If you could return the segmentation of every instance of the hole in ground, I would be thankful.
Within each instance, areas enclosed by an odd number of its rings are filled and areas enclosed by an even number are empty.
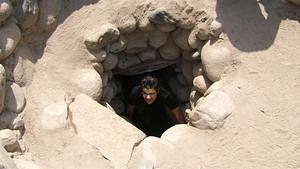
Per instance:
[[[120,89],[118,94],[111,100],[110,104],[116,112],[145,133],[148,136],[155,136],[160,137],[163,132],[174,125],[178,122],[171,111],[165,106],[163,104],[169,105],[173,110],[178,107],[183,117],[185,110],[185,104],[190,101],[188,97],[184,99],[178,97],[178,88],[186,88],[186,93],[183,95],[189,96],[191,86],[187,86],[187,84],[182,84],[178,79],[178,77],[181,72],[176,72],[175,70],[177,65],[175,64],[165,68],[153,71],[140,73],[135,75],[129,75],[113,74],[113,81],[119,84]],[[151,104],[147,104],[144,99],[140,85],[140,81],[147,75],[150,75],[157,78],[159,82],[159,91],[156,100]],[[134,114],[131,114],[128,110],[130,109],[130,105],[134,105]]]

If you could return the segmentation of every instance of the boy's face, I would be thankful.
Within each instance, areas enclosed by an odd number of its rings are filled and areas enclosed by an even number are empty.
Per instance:
[[[147,104],[151,104],[157,99],[158,91],[155,89],[153,89],[143,88],[143,97],[145,101]]]

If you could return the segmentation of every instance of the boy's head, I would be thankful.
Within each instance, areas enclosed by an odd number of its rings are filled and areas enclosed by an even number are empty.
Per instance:
[[[144,99],[147,104],[152,104],[157,98],[158,92],[159,94],[158,79],[149,75],[145,77],[141,80],[142,94]]]

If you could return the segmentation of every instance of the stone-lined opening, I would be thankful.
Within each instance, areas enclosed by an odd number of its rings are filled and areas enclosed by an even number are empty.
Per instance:
[[[182,104],[183,112],[193,111],[198,112],[195,108],[199,102],[201,96],[205,95],[206,91],[211,84],[219,80],[222,72],[225,67],[231,60],[231,55],[229,50],[218,43],[218,37],[222,31],[222,27],[221,23],[209,17],[205,11],[195,9],[182,0],[182,4],[174,1],[161,3],[148,1],[138,6],[136,10],[132,14],[126,7],[119,9],[117,14],[111,23],[98,24],[87,32],[84,40],[92,65],[101,76],[102,84],[101,98],[94,98],[110,104],[116,112],[122,114],[125,110],[124,99],[119,95],[124,95],[124,91],[127,91],[121,81],[116,78],[119,75],[135,76],[147,72],[151,72],[171,66],[176,74],[169,79],[168,86],[173,90],[175,95]],[[195,116],[197,124],[200,117]]]

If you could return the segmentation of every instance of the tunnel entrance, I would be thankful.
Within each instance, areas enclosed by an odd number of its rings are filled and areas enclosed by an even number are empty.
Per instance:
[[[129,98],[140,85],[142,79],[147,76],[151,76],[157,78],[159,85],[159,89],[158,100],[167,95],[171,98],[170,102],[179,106],[183,118],[186,116],[184,115],[185,109],[185,105],[189,102],[189,98],[187,97],[183,100],[182,98],[176,96],[176,91],[177,93],[179,87],[187,89],[185,95],[188,97],[192,86],[184,82],[179,82],[178,77],[181,72],[176,72],[176,64],[173,64],[164,68],[156,70],[141,72],[137,74],[132,75],[124,74],[114,74],[113,79],[121,88],[120,92],[113,98],[110,103],[109,103],[116,112],[145,133],[145,134],[160,137],[163,132],[177,123],[176,119],[170,110],[165,107],[159,106],[158,101],[154,104],[150,106],[150,105],[137,104],[144,109],[145,109],[143,113],[145,114],[149,113],[149,117],[143,116],[143,118],[155,119],[155,123],[154,121],[153,124],[147,124],[152,127],[157,128],[155,132],[147,130],[147,125],[141,118],[137,120],[137,116],[131,115],[128,111],[129,102],[130,98]],[[137,102],[142,101],[144,98],[140,97]],[[161,111],[162,116],[158,114],[158,111]],[[138,108],[140,109],[134,108],[140,111],[141,107]]]

